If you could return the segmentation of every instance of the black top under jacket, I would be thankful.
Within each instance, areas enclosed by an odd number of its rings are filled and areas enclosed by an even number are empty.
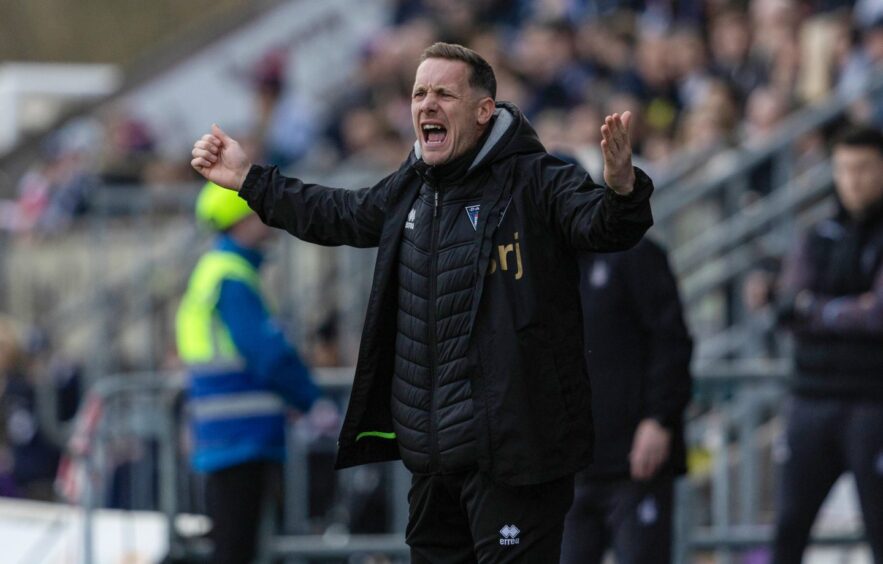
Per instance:
[[[800,310],[789,321],[795,335],[795,391],[800,395],[883,401],[883,202],[874,206],[861,217],[852,217],[844,210],[812,227],[787,259],[782,284],[782,299]],[[796,298],[801,294],[807,296],[802,302]]]
[[[635,245],[652,223],[649,201],[653,182],[637,167],[634,191],[626,197],[594,184],[585,171],[549,155],[520,111],[512,104],[498,103],[494,125],[473,167],[462,181],[481,188],[471,251],[469,311],[460,320],[468,330],[466,355],[471,389],[475,454],[479,468],[501,483],[520,485],[544,483],[577,471],[590,463],[593,440],[590,387],[583,356],[582,313],[579,303],[578,251],[620,251]],[[372,187],[356,190],[329,188],[282,176],[275,167],[252,166],[239,193],[268,225],[283,228],[302,239],[319,244],[379,247],[351,398],[339,440],[337,468],[401,458],[391,408],[397,343],[402,238],[423,182],[418,144],[399,169]]]
[[[691,397],[692,383],[690,371],[692,341],[685,323],[675,278],[670,269],[665,251],[646,237],[630,251],[604,254],[587,253],[580,257],[582,306],[584,319],[586,360],[593,393],[592,405],[595,429],[594,460],[587,472],[588,477],[621,478],[630,476],[629,455],[638,423],[647,418],[655,419],[673,433],[669,460],[660,471],[669,469],[682,474],[686,469],[686,453],[683,434],[683,413]]]

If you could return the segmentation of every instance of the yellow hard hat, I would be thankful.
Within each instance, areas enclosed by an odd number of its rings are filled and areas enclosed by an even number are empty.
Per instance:
[[[218,231],[225,231],[249,215],[253,212],[246,202],[234,191],[223,188],[210,181],[204,185],[197,199],[195,213],[197,220]]]

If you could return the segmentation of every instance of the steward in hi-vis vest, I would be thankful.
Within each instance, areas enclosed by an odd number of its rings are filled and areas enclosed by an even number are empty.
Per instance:
[[[202,256],[194,270],[178,311],[176,323],[178,352],[189,371],[188,408],[195,442],[191,459],[195,470],[209,473],[207,483],[208,511],[212,519],[216,555],[234,554],[240,556],[223,562],[249,562],[253,555],[261,502],[269,483],[275,480],[285,456],[285,424],[288,405],[306,412],[321,394],[301,359],[269,314],[260,289],[259,269],[263,258],[259,247],[273,234],[236,195],[209,182],[200,193],[196,209],[197,219],[219,232],[215,248]]]

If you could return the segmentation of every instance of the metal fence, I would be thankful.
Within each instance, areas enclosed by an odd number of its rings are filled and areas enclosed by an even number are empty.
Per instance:
[[[749,550],[765,547],[772,541],[772,494],[776,486],[772,452],[780,410],[790,376],[790,366],[784,361],[755,361],[706,367],[695,378],[695,396],[687,426],[692,471],[677,485],[675,563],[695,562],[700,555],[711,555],[719,563],[736,562],[735,558]],[[210,549],[202,526],[193,527],[194,515],[201,513],[201,478],[188,470],[181,394],[184,382],[180,375],[147,373],[114,376],[101,380],[91,390],[104,406],[92,445],[80,461],[89,469],[90,483],[80,502],[88,514],[97,507],[113,506],[110,491],[118,491],[122,465],[130,494],[122,497],[130,508],[159,510],[166,517],[170,557],[183,561],[203,555]],[[329,486],[330,463],[336,449],[333,439],[318,439],[301,420],[289,429],[289,462],[284,474],[284,503],[280,520],[268,519],[263,531],[264,558],[283,557],[289,562],[357,562],[381,555],[393,562],[406,562],[408,554],[403,535],[407,519],[406,497],[410,477],[400,462],[336,471]],[[317,372],[322,386],[342,407],[347,403],[352,369],[328,369]],[[863,541],[860,529],[837,533],[823,532],[812,538],[814,544],[855,546]],[[358,511],[373,525],[370,533],[359,532]],[[91,528],[85,527],[85,562],[90,562]],[[319,509],[315,507],[317,494],[323,498]]]
[[[166,518],[170,561],[192,561],[204,557],[209,551],[205,522],[193,517],[204,512],[203,477],[188,470],[188,435],[183,404],[184,379],[181,374],[139,373],[106,377],[94,384],[84,405],[100,404],[100,416],[89,431],[88,448],[75,455],[73,462],[82,466],[85,475],[78,502],[86,512],[83,543],[83,562],[92,563],[93,530],[91,516],[95,509],[106,507],[121,509],[160,511]],[[263,560],[284,556],[290,563],[338,561],[356,556],[384,555],[396,561],[407,561],[403,533],[407,519],[406,494],[411,479],[402,465],[392,463],[331,473],[331,462],[336,451],[335,439],[314,436],[303,419],[291,425],[288,431],[288,461],[285,468],[281,519],[267,509],[261,529]],[[343,407],[348,400],[352,370],[319,369],[319,380],[325,392]],[[378,533],[359,533],[366,523]],[[317,500],[321,506],[319,513],[313,506]]]
[[[872,107],[883,108],[883,72],[869,77],[864,87],[847,94],[838,93],[821,102],[792,113],[765,140],[751,145],[709,147],[693,157],[688,155],[669,170],[657,175],[653,206],[656,236],[664,240],[671,251],[672,264],[681,284],[690,323],[697,338],[696,355],[700,362],[709,363],[736,358],[752,358],[766,353],[752,337],[757,334],[755,319],[744,310],[740,292],[744,277],[764,261],[777,260],[786,252],[799,229],[831,213],[833,206],[833,187],[830,165],[824,148],[801,155],[797,149],[798,141],[806,136],[817,135],[823,138],[846,121],[851,107],[858,101],[868,102]]]

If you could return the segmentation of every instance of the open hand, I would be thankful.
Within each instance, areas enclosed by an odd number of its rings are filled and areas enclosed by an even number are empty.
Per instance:
[[[641,421],[635,433],[630,456],[631,477],[636,480],[648,480],[652,478],[669,456],[671,437],[671,432],[654,419],[647,418]]]
[[[631,119],[631,112],[627,111],[620,116],[617,112],[605,118],[605,123],[601,128],[602,137],[601,146],[604,163],[603,177],[607,185],[620,195],[627,195],[633,190],[635,179],[635,174],[632,163],[632,153],[629,134],[629,126]]]
[[[214,124],[210,133],[204,135],[194,143],[191,165],[198,172],[208,180],[223,187],[239,191],[250,168],[251,164],[245,152],[237,141],[228,136],[218,125]]]

